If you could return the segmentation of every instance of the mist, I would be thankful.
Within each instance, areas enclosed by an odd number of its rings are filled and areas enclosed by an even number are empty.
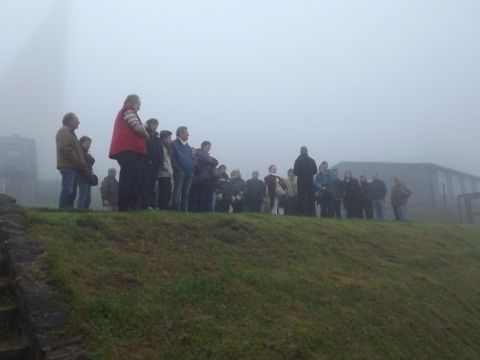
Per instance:
[[[277,164],[281,176],[292,166],[301,145],[306,145],[315,161],[327,160],[331,164],[341,161],[429,162],[480,175],[478,134],[480,129],[480,2],[473,0],[382,1],[378,0],[253,1],[229,2],[216,0],[196,1],[54,1],[11,1],[0,16],[0,42],[2,49],[0,60],[0,96],[2,100],[1,136],[19,135],[37,140],[40,178],[57,178],[54,138],[64,113],[71,111],[77,114],[81,123],[76,135],[89,135],[93,140],[91,152],[97,161],[93,169],[101,176],[116,162],[107,158],[115,116],[129,93],[139,94],[142,100],[140,115],[143,121],[153,117],[159,119],[159,128],[174,131],[180,125],[187,126],[191,135],[189,143],[197,148],[204,139],[213,142],[212,155],[231,169],[240,169],[245,178],[255,169],[266,175],[269,164]]]

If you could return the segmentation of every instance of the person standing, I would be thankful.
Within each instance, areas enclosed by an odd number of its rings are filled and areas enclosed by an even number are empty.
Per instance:
[[[138,187],[141,162],[147,152],[146,142],[149,138],[149,135],[142,123],[138,115],[141,104],[140,99],[138,95],[129,95],[126,99],[123,106],[118,113],[115,121],[109,154],[109,158],[117,160],[120,167],[118,203],[119,207],[119,211],[130,211],[136,209],[138,198]]]
[[[315,183],[317,204],[319,205],[321,209],[320,216],[323,218],[330,217],[332,212],[331,210],[332,204],[332,195],[331,190],[332,176],[331,172],[328,168],[328,161],[323,161],[319,167],[319,171],[315,178]]]
[[[163,148],[158,131],[157,130],[159,123],[157,119],[152,118],[146,121],[145,128],[149,136],[147,143],[147,153],[143,160],[141,167],[140,186],[141,202],[140,207],[143,209],[153,210],[156,206],[156,185],[159,168],[162,163],[163,165]]]
[[[163,129],[160,133],[160,140],[162,145],[163,153],[163,162],[159,168],[158,177],[158,199],[157,203],[158,209],[163,210],[169,209],[171,200],[172,189],[173,169],[171,155],[172,157],[172,148],[171,150],[172,137],[171,139],[172,132]]]
[[[374,215],[375,219],[380,220],[384,220],[385,216],[384,214],[385,208],[385,198],[387,194],[387,189],[386,185],[384,181],[380,179],[378,174],[376,174],[373,179],[371,186],[371,192],[373,208]]]
[[[361,205],[362,217],[366,219],[372,219],[373,217],[373,209],[371,191],[370,185],[367,180],[367,178],[363,175],[360,176],[361,199]]]
[[[294,173],[294,169],[289,169],[287,173],[287,178],[285,182],[287,187],[286,196],[286,206],[285,213],[288,215],[297,215],[298,211],[297,201],[298,193],[298,185],[297,178]]]
[[[85,159],[88,167],[88,171],[80,175],[78,181],[78,191],[77,208],[86,210],[89,209],[91,201],[91,191],[93,172],[93,166],[95,162],[94,157],[90,154],[89,150],[91,146],[92,140],[87,136],[82,136],[79,141],[82,148]]]
[[[276,165],[270,165],[268,169],[269,169],[269,175],[264,178],[267,189],[267,194],[268,194],[270,210],[273,215],[284,215],[284,212],[286,200],[286,193],[287,187],[283,179],[280,178],[277,174],[277,169]]]
[[[231,179],[228,175],[226,165],[220,165],[217,170],[216,184],[215,195],[216,200],[215,211],[220,212],[227,213],[229,210],[231,202],[231,198],[229,198],[230,194],[229,193]]]
[[[246,191],[245,196],[247,211],[257,213],[261,212],[262,202],[265,196],[266,190],[266,186],[264,182],[259,178],[259,171],[253,171],[251,179],[247,180],[246,185]]]
[[[338,176],[338,169],[332,169],[332,177],[333,177],[331,185],[332,195],[332,205],[331,212],[330,216],[338,219],[342,218],[341,208],[342,202],[345,196],[345,188],[344,183]]]
[[[361,190],[360,185],[357,179],[353,177],[351,171],[346,172],[344,181],[345,191],[344,206],[346,210],[347,214],[347,218],[362,218],[361,205]]]
[[[195,164],[194,151],[188,144],[189,135],[188,128],[184,126],[179,126],[176,132],[177,139],[172,142],[172,154],[174,173],[173,177],[174,183],[173,208],[178,211],[188,212],[188,207],[190,191],[193,178],[193,173],[195,169]]]
[[[402,221],[407,219],[407,202],[410,196],[411,196],[411,192],[406,186],[400,179],[399,177],[395,177],[393,186],[391,190],[391,203],[394,211],[395,219],[398,221]]]
[[[68,113],[63,116],[62,126],[58,131],[56,135],[56,148],[57,168],[62,176],[61,192],[59,198],[59,208],[73,208],[75,199],[79,176],[88,173],[88,166],[84,155],[84,151],[81,146],[74,131],[78,128],[80,122],[74,113]]]
[[[244,211],[244,196],[246,184],[242,177],[240,170],[233,170],[230,175],[231,180],[229,185],[231,190],[230,189],[231,204],[232,212],[239,213]]]
[[[297,177],[298,195],[299,208],[302,215],[313,216],[315,212],[314,195],[314,177],[317,171],[317,167],[315,161],[308,156],[308,149],[304,145],[300,150],[300,155],[296,160],[294,166],[294,173]]]
[[[210,141],[205,141],[201,144],[201,148],[196,151],[197,166],[199,170],[198,189],[199,196],[198,207],[198,211],[203,212],[213,212],[213,204],[212,200],[215,184],[215,169],[218,165],[218,161],[210,155],[210,151],[212,145]]]
[[[108,175],[102,180],[101,187],[101,194],[103,209],[107,211],[116,211],[118,208],[118,194],[119,184],[116,178],[116,169],[111,167],[108,171]]]

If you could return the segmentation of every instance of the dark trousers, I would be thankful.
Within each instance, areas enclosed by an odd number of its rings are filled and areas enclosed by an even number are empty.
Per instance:
[[[120,167],[118,201],[119,211],[126,211],[133,210],[136,208],[138,196],[138,185],[141,161],[141,156],[134,152],[123,152],[117,155],[117,161]]]
[[[156,185],[158,170],[159,166],[150,162],[144,162],[141,166],[141,173],[139,181],[140,185],[141,202],[140,206],[144,209],[151,208],[155,208],[156,202]]]
[[[341,205],[342,201],[337,199],[332,199],[331,213],[331,217],[336,217],[334,218],[340,219],[342,218],[341,207]]]
[[[332,215],[332,197],[331,193],[327,192],[326,192],[321,195],[321,196],[319,200],[319,204],[321,208],[321,217],[324,218],[331,217]]]
[[[298,213],[298,203],[297,198],[291,197],[287,197],[286,202],[285,214],[288,215],[297,215]]]
[[[169,208],[171,197],[172,185],[171,178],[168,178],[162,177],[158,179],[158,200],[157,204],[159,209],[163,210],[167,210]]]
[[[362,219],[363,218],[362,214],[362,210],[361,205],[355,204],[349,204],[345,206],[347,211],[347,218],[358,218]]]
[[[235,213],[240,213],[244,211],[244,201],[242,200],[237,200],[233,201],[231,205],[232,205],[233,211]]]
[[[261,212],[262,199],[249,199],[246,204],[247,206],[247,211],[255,213],[257,213]]]
[[[231,199],[223,198],[221,200],[217,200],[216,203],[215,211],[221,213],[226,213],[230,210],[229,209],[231,203]]]
[[[212,200],[214,189],[213,190],[212,180],[208,178],[199,180],[197,189],[198,193],[198,212],[213,212],[213,204]]]
[[[298,191],[298,195],[299,211],[301,215],[310,216],[314,216],[315,214],[314,194],[313,191],[303,191],[299,186]]]
[[[362,217],[366,219],[372,219],[373,217],[373,204],[371,200],[365,199],[362,202]]]
[[[188,207],[188,211],[191,212],[199,212],[200,210],[200,198],[199,187],[199,183],[198,179],[194,179],[191,185],[189,194]]]

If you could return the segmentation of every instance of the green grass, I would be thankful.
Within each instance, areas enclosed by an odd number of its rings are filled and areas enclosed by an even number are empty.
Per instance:
[[[29,235],[32,240],[41,242],[47,250],[45,260],[49,281],[57,285],[60,295],[72,304],[70,328],[85,333],[91,359],[226,358],[282,359],[307,358],[330,359],[476,359],[480,351],[480,231],[470,226],[407,223],[344,222],[262,215],[188,215],[165,213],[69,213],[29,210]]]

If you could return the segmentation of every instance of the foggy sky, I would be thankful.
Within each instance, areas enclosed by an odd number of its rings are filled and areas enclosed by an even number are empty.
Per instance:
[[[83,0],[73,1],[70,11],[63,106],[56,118],[40,119],[34,135],[39,139],[54,138],[64,112],[74,111],[81,121],[77,136],[88,135],[93,138],[92,154],[97,160],[95,170],[101,177],[107,168],[116,164],[108,155],[114,119],[126,95],[136,92],[142,98],[141,119],[159,118],[161,129],[175,130],[180,124],[190,127],[190,145],[197,146],[205,139],[213,142],[212,155],[231,169],[239,168],[246,179],[255,168],[266,174],[268,165],[276,163],[282,176],[292,166],[301,145],[307,145],[316,161],[327,160],[332,164],[342,160],[361,161],[431,162],[480,175],[479,149],[480,109],[480,2],[476,0],[318,0],[306,1],[258,0],[228,1],[213,0],[193,1],[182,0],[156,1]],[[7,2],[0,17],[0,76],[12,66],[19,51],[26,45],[55,5],[53,0]],[[55,178],[55,152],[39,149],[41,177]],[[19,119],[15,119],[17,135],[28,133]]]

